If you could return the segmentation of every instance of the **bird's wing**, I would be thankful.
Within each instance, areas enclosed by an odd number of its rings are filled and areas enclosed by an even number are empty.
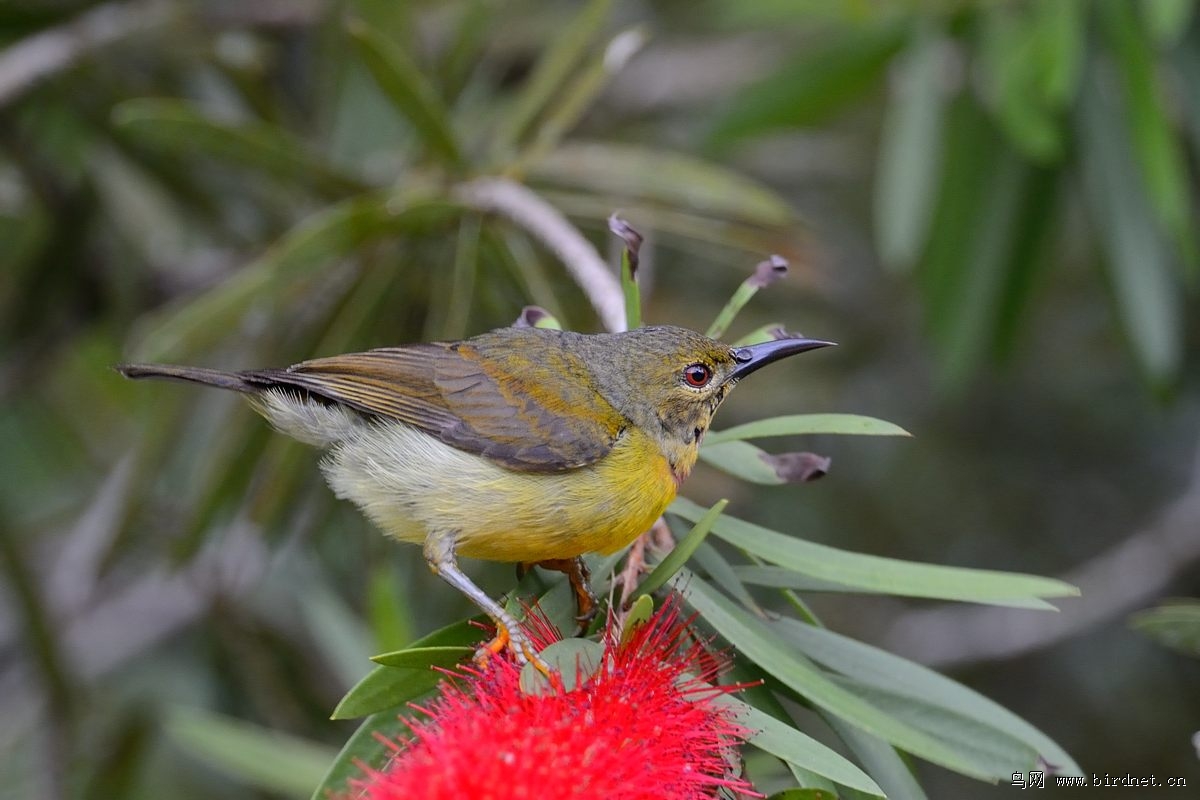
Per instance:
[[[472,340],[451,344],[425,344],[375,350],[307,361],[285,370],[263,370],[246,375],[269,384],[296,387],[370,415],[399,420],[424,431],[457,448],[480,455],[519,471],[542,472],[565,470],[593,463],[609,452],[625,424],[622,416],[596,391],[589,373],[572,355],[538,341],[519,349]]]

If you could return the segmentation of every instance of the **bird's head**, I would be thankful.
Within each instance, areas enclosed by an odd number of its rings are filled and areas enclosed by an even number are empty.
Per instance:
[[[606,399],[657,442],[679,480],[686,476],[695,462],[700,443],[716,411],[729,392],[744,377],[768,364],[785,357],[834,344],[826,341],[798,338],[779,339],[737,348],[687,329],[668,326],[652,326],[603,337],[588,337],[604,350],[589,359]]]

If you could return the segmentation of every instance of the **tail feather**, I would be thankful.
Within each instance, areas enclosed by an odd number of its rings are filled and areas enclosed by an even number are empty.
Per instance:
[[[202,384],[249,394],[258,394],[265,388],[260,384],[253,383],[241,374],[208,368],[154,364],[122,364],[115,367],[118,372],[130,379],[157,378],[175,380]]]

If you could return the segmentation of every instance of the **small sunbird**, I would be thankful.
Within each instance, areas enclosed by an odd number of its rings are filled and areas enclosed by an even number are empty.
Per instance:
[[[416,344],[308,360],[287,368],[232,372],[190,366],[120,365],[116,369],[128,378],[172,378],[240,392],[277,430],[328,451],[321,468],[337,496],[352,501],[386,533],[399,540],[420,544],[431,569],[477,604],[496,624],[497,636],[481,652],[511,648],[518,659],[549,671],[518,622],[459,570],[457,555],[565,571],[575,591],[583,623],[596,610],[582,554],[615,552],[652,527],[695,464],[703,435],[728,391],[750,373],[781,358],[833,344],[807,338],[785,338],[737,348],[681,327],[651,326],[613,334],[588,334],[528,327],[499,329],[461,341]]]

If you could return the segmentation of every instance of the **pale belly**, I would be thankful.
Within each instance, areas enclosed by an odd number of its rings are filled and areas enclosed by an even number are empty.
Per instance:
[[[458,555],[497,561],[533,561],[572,557],[589,552],[609,553],[623,547],[651,526],[675,496],[676,483],[663,457],[637,432],[628,435],[599,463],[562,473],[524,473],[506,469],[479,457],[455,449],[426,434],[399,423],[375,424],[335,445],[321,466],[337,495],[356,503],[383,531],[400,540],[422,544],[430,532],[453,535]]]

